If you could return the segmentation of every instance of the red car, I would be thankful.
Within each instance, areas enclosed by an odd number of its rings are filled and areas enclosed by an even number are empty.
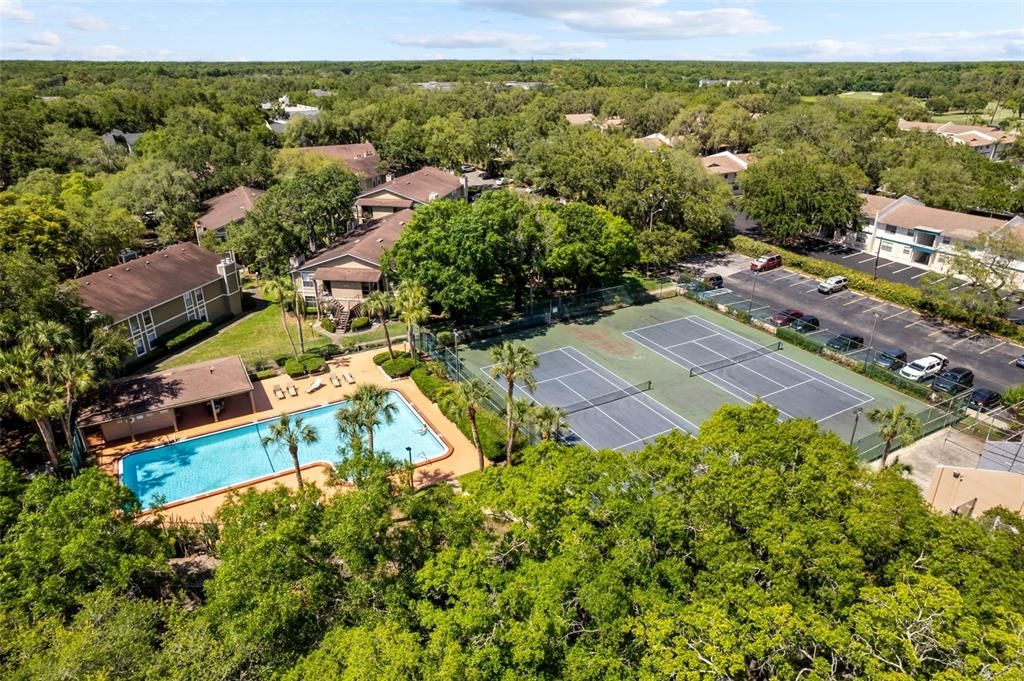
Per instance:
[[[801,311],[791,308],[787,308],[779,311],[769,318],[769,322],[779,327],[788,326],[798,319],[803,317],[804,315]]]
[[[782,265],[782,259],[780,255],[776,254],[766,254],[759,257],[750,265],[750,269],[756,272],[760,272],[774,269]]]

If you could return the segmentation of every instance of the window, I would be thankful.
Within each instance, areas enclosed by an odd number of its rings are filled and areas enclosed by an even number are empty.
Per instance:
[[[903,255],[910,255],[912,250],[909,246],[904,246],[902,250]]]
[[[151,311],[147,310],[142,313],[131,317],[128,320],[129,334],[135,348],[136,356],[141,356],[145,354],[149,351],[152,342],[156,340],[156,334]]]
[[[371,283],[363,282],[361,286],[361,292],[364,297],[368,295],[376,289],[376,284]]]
[[[301,280],[303,287],[313,288],[315,285],[314,272],[310,271],[304,271],[300,273]]]
[[[886,233],[892,234],[896,234],[898,229],[894,226],[889,225],[885,225],[885,229]]]
[[[891,252],[893,249],[892,242],[882,242],[880,246],[880,252]]]
[[[942,244],[950,244],[951,242],[951,238],[949,237],[943,237],[942,240]]]
[[[191,321],[200,319],[207,320],[207,311],[205,303],[205,297],[201,287],[183,295],[183,298],[187,319]]]

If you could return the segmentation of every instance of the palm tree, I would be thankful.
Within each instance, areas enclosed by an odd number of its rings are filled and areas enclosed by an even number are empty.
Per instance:
[[[19,342],[37,350],[43,358],[50,359],[61,351],[74,347],[74,340],[69,329],[61,323],[49,320],[37,320],[20,329],[17,334]]]
[[[293,340],[288,329],[287,317],[284,302],[289,293],[289,288],[293,286],[286,277],[270,278],[264,285],[263,288],[264,295],[276,300],[281,312],[282,323],[290,344],[293,355],[297,360],[298,354]]]
[[[52,426],[51,419],[59,417],[64,413],[64,405],[60,388],[38,379],[32,372],[16,366],[16,362],[5,356],[0,361],[0,370],[6,388],[0,392],[0,410],[9,410],[24,419],[35,423],[44,442],[51,465],[55,472],[59,467],[59,457]]]
[[[411,354],[415,359],[416,355],[414,344],[413,327],[426,321],[430,315],[427,292],[423,286],[414,280],[409,280],[404,282],[398,287],[394,303],[394,307],[407,326],[407,343]]]
[[[879,468],[885,469],[888,457],[892,450],[894,441],[898,441],[901,447],[906,447],[913,443],[920,435],[922,431],[922,424],[917,416],[907,413],[906,406],[902,404],[887,410],[875,408],[868,411],[866,415],[871,422],[878,425],[878,432],[885,442],[885,447]]]
[[[268,435],[262,438],[263,446],[274,445],[281,445],[287,448],[292,459],[299,488],[303,486],[300,465],[298,457],[299,444],[313,444],[320,439],[314,426],[305,423],[301,417],[295,417],[294,422],[288,414],[282,413],[278,421],[270,426]]]
[[[398,410],[397,405],[392,401],[390,389],[370,384],[362,384],[352,395],[349,399],[349,406],[355,414],[356,421],[361,424],[367,435],[367,451],[371,456],[374,452],[374,429],[383,424],[389,424],[393,422]],[[339,425],[341,425],[341,417],[339,416]]]
[[[537,428],[542,439],[549,440],[556,435],[562,430],[568,428],[568,424],[566,414],[561,408],[549,405],[538,405],[533,411],[532,415],[534,424]]]
[[[480,379],[472,378],[456,385],[455,396],[464,410],[471,429],[472,438],[478,457],[478,470],[483,470],[485,463],[485,459],[479,434],[477,422],[477,413],[482,407],[483,402],[490,394],[489,388]]]
[[[386,319],[394,304],[393,297],[387,292],[380,289],[369,294],[363,302],[362,307],[362,315],[368,317],[377,317],[383,327],[388,352],[391,359],[395,358]]]
[[[492,361],[491,374],[494,378],[502,377],[506,380],[507,388],[506,411],[506,426],[508,438],[506,446],[506,456],[505,465],[509,465],[513,446],[514,436],[513,426],[514,406],[513,402],[515,385],[516,381],[522,381],[531,393],[536,389],[536,382],[533,375],[533,371],[538,365],[538,358],[525,345],[517,345],[510,341],[506,341],[501,344],[490,349],[490,357]]]
[[[97,370],[96,363],[90,353],[78,352],[60,354],[56,359],[54,367],[54,378],[59,382],[63,392],[63,410],[61,416],[62,427],[69,445],[73,442],[72,424],[76,401],[80,395],[87,392],[95,387],[97,383]]]

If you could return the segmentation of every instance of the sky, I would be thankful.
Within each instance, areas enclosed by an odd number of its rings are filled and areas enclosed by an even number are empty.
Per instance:
[[[802,61],[945,61],[1024,60],[1024,0],[965,2],[909,0],[782,1],[776,0],[706,0],[700,3],[665,0],[430,0],[419,2],[331,0],[172,0],[88,1],[0,0],[0,59],[274,61],[315,60],[530,59],[620,59]]]

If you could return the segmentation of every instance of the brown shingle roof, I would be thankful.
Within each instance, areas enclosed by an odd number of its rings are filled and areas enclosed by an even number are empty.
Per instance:
[[[136,415],[195,404],[248,392],[254,389],[239,355],[202,362],[159,372],[128,377],[111,383],[100,397],[81,411],[78,423],[85,426],[99,424]]]
[[[238,187],[238,188],[212,198],[203,203],[204,212],[197,220],[197,225],[205,230],[216,230],[243,219],[246,213],[251,210],[257,198],[266,192],[262,190],[248,187]]]
[[[892,198],[862,193],[859,195],[863,200],[861,210],[861,214],[870,219],[874,219],[877,215],[879,211],[891,205],[896,200]]]
[[[901,119],[897,122],[899,129],[905,131],[916,130],[934,133],[955,138],[972,147],[981,146],[986,146],[993,143],[1012,144],[1016,142],[1018,136],[1011,132],[1001,130],[993,126],[979,125],[966,125],[951,123],[937,123],[917,121],[908,121]]]
[[[590,124],[595,121],[595,116],[591,113],[568,113],[563,115],[569,124],[574,126]]]
[[[707,172],[714,174],[723,174],[736,173],[746,169],[747,165],[751,162],[751,158],[749,154],[734,154],[731,152],[720,152],[715,154],[703,157],[701,160]]]
[[[356,282],[357,283],[374,283],[380,280],[381,276],[381,270],[361,267],[325,267],[317,268],[314,273],[314,279],[324,281]]]
[[[397,177],[389,182],[380,185],[360,195],[359,199],[373,199],[375,195],[386,192],[390,192],[409,199],[421,204],[429,203],[433,198],[446,196],[462,186],[461,179],[453,174],[435,167],[428,166],[411,173]],[[358,205],[368,205],[364,202]],[[371,205],[385,205],[375,203]]]
[[[86,307],[111,317],[117,322],[218,279],[217,265],[223,257],[189,242],[185,242],[128,262],[76,279],[79,296]]]
[[[352,256],[370,264],[379,266],[382,252],[393,245],[400,238],[407,222],[413,217],[413,210],[406,209],[380,219],[368,222],[358,227],[341,241],[313,256],[297,269],[307,271],[344,256]]]
[[[362,178],[369,178],[382,175],[378,168],[380,159],[372,143],[370,143],[301,147],[290,150],[296,153],[314,155],[344,164],[352,173]]]

